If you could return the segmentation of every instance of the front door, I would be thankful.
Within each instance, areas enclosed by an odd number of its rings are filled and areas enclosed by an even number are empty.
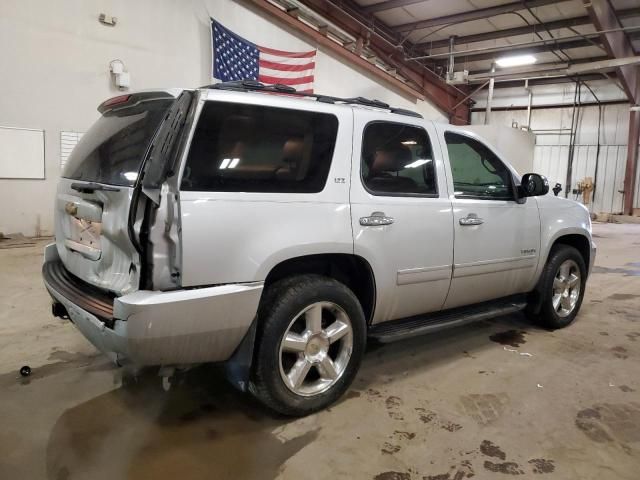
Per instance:
[[[351,204],[355,254],[365,258],[371,266],[375,276],[377,296],[374,323],[406,317],[441,309],[449,287],[452,265],[453,232],[451,206],[447,193],[444,168],[432,124],[419,119],[407,118],[406,122],[380,122],[374,112],[356,110],[354,122],[354,142],[350,200]]]
[[[528,291],[531,287],[538,260],[540,245],[540,224],[536,198],[528,198],[522,204],[515,200],[515,172],[502,162],[494,152],[477,139],[464,132],[447,131],[447,127],[442,127],[440,138],[444,138],[446,144],[445,155],[448,159],[454,216],[454,270],[450,289],[444,308],[449,308],[481,302]]]

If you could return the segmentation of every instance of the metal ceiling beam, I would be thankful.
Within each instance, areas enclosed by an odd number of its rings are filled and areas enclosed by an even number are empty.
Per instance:
[[[425,3],[427,0],[387,0],[389,1],[384,1],[371,5],[362,8],[363,12],[370,14],[382,11],[390,10],[390,9],[402,7],[419,3]]]
[[[469,49],[428,54],[409,58],[409,60],[446,58],[470,56],[481,53],[485,53],[500,52],[506,50],[517,50],[523,48],[531,48],[539,46],[552,46],[567,44],[573,40],[586,40],[592,45],[599,46],[600,40],[600,34],[606,32],[592,32],[594,33],[571,35],[572,36],[550,38],[526,42],[513,43],[505,45],[492,47],[474,48]],[[622,28],[630,34],[640,30],[640,25],[636,26]]]
[[[536,63],[534,68],[550,68],[555,67],[560,68],[587,63],[597,62],[599,61],[608,60],[610,57],[607,55],[602,55],[602,56],[583,58],[573,60],[570,62],[552,62]],[[491,69],[484,69],[482,70],[469,71],[469,75],[476,75],[489,74]]]
[[[456,36],[454,41],[456,45],[461,45],[498,39],[535,33],[545,33],[544,27],[538,23],[533,25],[528,25],[507,29],[465,36]],[[590,17],[586,16],[549,22],[544,23],[547,29],[552,30],[583,25],[591,23]],[[422,42],[414,44],[417,47],[427,47],[430,49],[447,48],[449,44],[449,39],[443,39],[430,42]]]
[[[497,6],[471,10],[465,12],[412,22],[394,26],[392,30],[402,33],[410,32],[414,30],[444,25],[461,23],[495,16],[505,14],[530,8],[534,8],[552,4],[556,4],[572,0],[533,0],[525,1],[523,0]]]
[[[600,40],[596,39],[577,39],[562,41],[556,41],[550,40],[548,44],[530,46],[530,47],[515,48],[512,46],[508,46],[491,49],[491,51],[487,52],[471,54],[463,54],[457,53],[455,58],[459,58],[466,62],[472,62],[488,60],[492,60],[498,57],[502,52],[508,52],[510,56],[541,53],[562,50],[568,50],[593,46],[594,42],[598,44]],[[443,61],[438,63],[447,63]]]
[[[605,80],[606,78],[602,74],[592,73],[577,76],[575,77],[556,77],[546,78],[528,79],[529,86],[549,85],[567,83],[575,83],[576,79],[583,81],[592,81]],[[495,84],[495,88],[512,88],[523,87],[524,83],[524,80],[511,80],[507,81],[497,81]]]
[[[246,1],[283,22],[287,26],[311,38],[316,44],[321,46],[341,57],[347,62],[355,65],[380,80],[414,98],[425,99],[424,95],[418,88],[414,88],[382,70],[358,55],[345,48],[336,42],[323,35],[318,31],[271,3],[264,0],[246,0]]]
[[[339,5],[330,0],[298,0],[303,4],[310,8],[346,32],[355,37],[363,40],[367,47],[386,63],[395,68],[397,73],[415,84],[415,88],[429,101],[449,116],[452,123],[463,124],[468,123],[469,115],[469,105],[465,103],[456,106],[467,93],[449,85],[440,77],[424,66],[416,62],[406,61],[403,49],[399,45],[400,41],[394,43],[386,33],[384,26],[373,28],[356,4],[349,0],[341,0]],[[264,0],[249,0],[255,3],[271,4]]]
[[[615,11],[608,0],[583,0],[585,7],[598,31],[609,31],[600,35],[605,48],[612,58],[620,58],[634,56],[635,52],[627,34],[621,31],[610,31],[621,27]],[[637,67],[633,66],[620,67],[618,73],[628,97],[632,104],[636,104],[640,103],[640,74]]]
[[[602,105],[628,105],[628,100],[613,100],[611,101],[591,102],[581,102],[580,107],[586,107]],[[555,104],[546,104],[532,105],[532,110],[555,109],[560,108],[564,109],[573,107],[571,103],[557,103]],[[492,107],[492,111],[511,111],[526,110],[528,106],[524,105],[509,105],[511,106]],[[472,112],[484,112],[486,107],[478,107],[472,108]]]
[[[403,37],[375,17],[363,13],[361,7],[353,0],[323,0],[315,1],[295,0],[299,3],[305,5],[312,10],[320,14],[331,13],[335,16],[340,16],[344,22],[361,29],[367,30],[373,35],[395,47],[402,42]]]
[[[623,213],[631,214],[633,209],[635,184],[635,177],[638,155],[638,145],[640,134],[640,111],[631,111],[630,116],[626,167],[625,171]],[[601,31],[619,28],[621,25],[614,9],[608,0],[583,0],[584,5],[597,29]],[[631,104],[637,106],[640,102],[640,67],[628,65],[617,68],[617,75]],[[635,52],[629,38],[625,32],[610,32],[602,34],[602,41],[609,55],[614,58],[621,58],[634,56]]]
[[[544,22],[544,24],[536,24],[523,26],[471,35],[455,37],[455,44],[459,45],[479,42],[535,33],[544,33],[545,29],[554,30],[584,25],[593,23],[588,15],[576,17],[554,21]],[[431,49],[445,48],[449,48],[449,39],[430,41],[415,43],[415,47],[427,47]],[[619,18],[631,18],[636,16],[640,16],[640,7],[616,11]]]
[[[577,65],[558,67],[547,67],[543,68],[532,66],[527,69],[518,69],[516,72],[511,69],[479,75],[469,75],[468,80],[471,83],[482,83],[492,78],[497,81],[516,80],[551,77],[555,78],[560,77],[568,77],[572,78],[580,75],[596,73],[606,73],[614,71],[618,68],[630,65],[640,66],[640,56],[633,56],[631,57],[605,60]]]

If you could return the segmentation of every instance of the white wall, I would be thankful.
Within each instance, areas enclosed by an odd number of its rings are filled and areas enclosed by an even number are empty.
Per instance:
[[[497,152],[514,167],[520,175],[533,171],[534,165],[534,157],[535,135],[528,131],[524,131],[501,125],[485,125],[474,124],[464,127],[483,137],[491,145],[496,148]]]
[[[598,171],[596,180],[596,164],[598,137],[598,106],[581,107],[578,123],[572,173],[572,188],[582,179],[590,177],[596,181],[595,192],[589,207],[592,212],[601,213],[618,213],[622,211],[623,200],[624,176],[629,128],[629,104],[624,104],[603,105],[603,114],[600,132],[600,153],[598,157]],[[534,158],[534,170],[547,176],[551,185],[561,183],[565,189],[569,150],[572,107],[532,109],[531,128],[536,135],[536,142]],[[507,127],[516,122],[519,126],[526,125],[526,110],[519,109],[511,111],[492,111],[491,116],[491,125]],[[637,171],[635,199],[635,208],[640,208],[640,171]],[[485,116],[484,112],[473,112],[472,123],[483,124]],[[569,198],[581,200],[581,196],[570,193]]]
[[[562,108],[532,109],[530,129],[537,134],[536,144],[541,145],[569,145],[569,135],[564,135],[570,131],[572,115],[572,106]],[[603,118],[600,135],[601,144],[626,144],[628,138],[629,104],[614,104],[612,105],[603,105]],[[580,144],[597,144],[598,106],[581,107],[576,142]],[[526,126],[527,110],[510,110],[491,111],[491,125],[511,127],[513,122],[517,123],[519,127]],[[485,115],[483,110],[482,112],[472,112],[472,124],[483,124]],[[562,130],[563,135],[546,135],[553,132]]]
[[[2,89],[0,97],[0,126],[43,129],[45,133],[45,180],[0,180],[0,232],[31,235],[52,233],[52,207],[57,179],[60,174],[60,131],[86,131],[98,116],[96,106],[105,99],[119,93],[112,85],[108,65],[112,59],[122,59],[131,75],[132,90],[174,86],[193,87],[210,83],[211,53],[209,17],[213,17],[235,32],[259,44],[282,50],[306,50],[317,47],[306,38],[293,33],[251,7],[229,0],[94,0],[90,2],[79,0],[22,0],[0,2],[0,74]],[[419,111],[427,118],[445,121],[443,114],[427,102],[415,101],[391,90],[386,83],[373,80],[367,73],[352,68],[320,47],[316,60],[316,91],[339,96],[359,96],[374,97],[394,105]],[[106,27],[97,21],[100,13],[118,17],[117,27]]]

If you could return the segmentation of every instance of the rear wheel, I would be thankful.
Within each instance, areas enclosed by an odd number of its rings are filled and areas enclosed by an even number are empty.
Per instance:
[[[366,341],[366,327],[363,311],[356,297],[346,286],[335,280],[317,275],[303,275],[286,279],[275,284],[266,291],[259,313],[260,327],[257,342],[252,390],[258,399],[277,412],[288,415],[305,415],[328,406],[340,397],[352,382],[361,361]]]
[[[584,260],[579,251],[573,247],[566,245],[559,245],[552,248],[547,263],[544,268],[538,289],[540,304],[539,313],[532,315],[535,321],[548,328],[556,329],[565,327],[572,323],[580,309],[584,294],[586,278],[586,268]]]

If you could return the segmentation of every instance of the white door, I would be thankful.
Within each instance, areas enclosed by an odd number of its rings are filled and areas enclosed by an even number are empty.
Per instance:
[[[276,265],[289,259],[305,255],[334,253],[349,254],[353,252],[349,203],[349,186],[346,180],[349,174],[352,143],[352,116],[349,108],[337,110],[331,105],[284,98],[279,95],[250,95],[210,90],[199,116],[183,171],[180,196],[183,286],[262,281]]]
[[[531,290],[540,250],[540,224],[536,198],[516,199],[515,178],[516,173],[500,160],[496,154],[478,139],[468,134],[440,126],[441,137],[445,142],[444,153],[447,158],[454,220],[454,271],[450,289],[444,308],[451,308],[499,298]]]
[[[377,296],[374,323],[406,317],[441,309],[448,291],[452,267],[453,234],[451,204],[447,196],[444,166],[432,123],[410,117],[394,122],[380,122],[375,112],[354,110],[354,143],[350,194],[355,254],[365,258],[371,266],[375,277]]]

